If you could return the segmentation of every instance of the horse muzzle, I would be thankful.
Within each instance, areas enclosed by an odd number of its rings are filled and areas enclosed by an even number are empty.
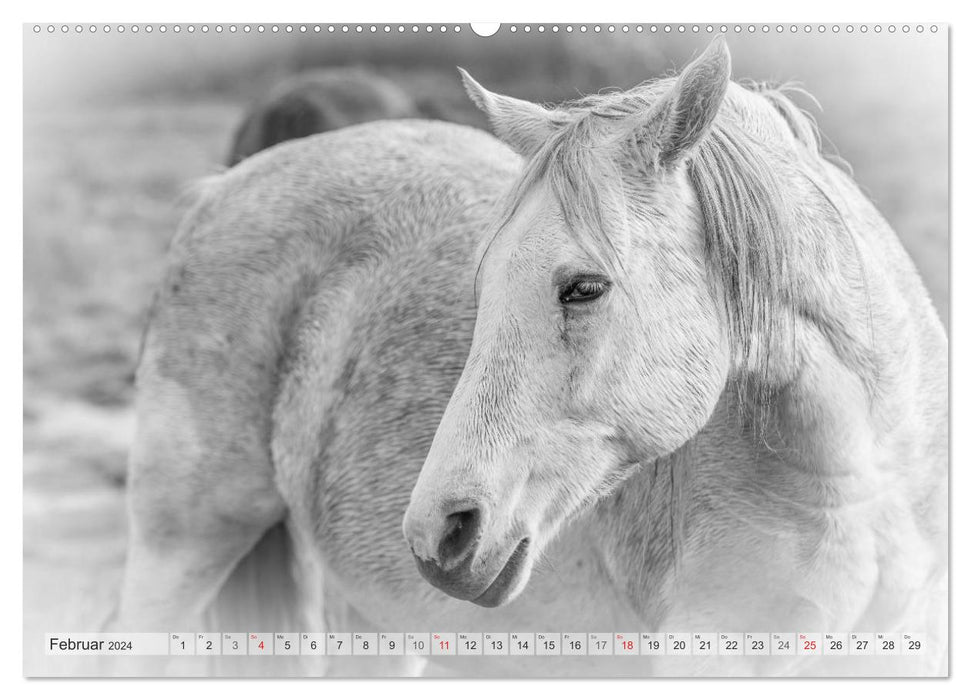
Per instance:
[[[482,546],[484,525],[488,517],[487,509],[479,504],[464,501],[449,508],[426,511],[410,508],[404,520],[404,532],[420,573],[429,583],[453,597],[488,607],[494,607],[508,601],[528,572],[529,538],[510,538],[507,547],[490,547],[488,554]]]
[[[508,602],[519,589],[523,580],[529,575],[528,566],[529,538],[520,539],[508,557],[498,559],[496,564],[476,560],[474,550],[463,559],[446,568],[434,559],[423,559],[415,554],[416,564],[421,575],[430,583],[450,596],[485,607],[496,607]]]

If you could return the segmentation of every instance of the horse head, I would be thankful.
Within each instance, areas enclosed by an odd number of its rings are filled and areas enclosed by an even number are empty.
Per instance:
[[[689,167],[711,132],[730,86],[730,58],[725,42],[719,38],[675,79],[658,81],[630,91],[595,96],[554,110],[489,92],[463,73],[469,96],[485,111],[497,136],[524,158],[524,169],[483,248],[477,278],[478,314],[470,353],[415,486],[404,521],[404,533],[424,578],[450,595],[486,606],[504,605],[524,588],[538,555],[570,519],[616,488],[638,465],[658,459],[685,444],[708,421],[737,362],[724,305],[724,285],[739,285],[737,264],[723,278],[713,274],[705,211]]]

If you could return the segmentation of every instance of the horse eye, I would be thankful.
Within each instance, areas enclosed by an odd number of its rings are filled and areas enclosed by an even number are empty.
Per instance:
[[[574,304],[592,301],[603,295],[610,288],[610,281],[597,277],[583,277],[572,280],[561,288],[559,298],[561,304]]]

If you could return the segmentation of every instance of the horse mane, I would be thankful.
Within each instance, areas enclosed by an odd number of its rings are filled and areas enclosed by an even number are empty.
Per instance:
[[[702,217],[706,251],[710,268],[720,281],[730,340],[744,366],[756,375],[756,386],[765,387],[768,372],[769,352],[774,340],[783,336],[783,324],[792,322],[781,296],[787,280],[787,225],[790,215],[768,162],[752,138],[731,121],[721,120],[716,122],[688,165],[688,176],[697,196]],[[748,388],[746,384],[740,387],[743,397]],[[755,342],[757,338],[765,339],[764,343]]]
[[[794,315],[788,295],[791,223],[795,204],[781,192],[778,160],[746,123],[746,108],[728,95],[707,136],[699,143],[687,164],[687,175],[699,202],[709,269],[721,288],[729,339],[745,372],[736,386],[742,405],[755,408],[764,403],[772,389],[769,374],[770,353],[790,338]],[[621,167],[616,161],[618,122],[645,113],[674,80],[662,78],[626,91],[591,95],[557,107],[554,133],[526,163],[522,177],[509,195],[500,223],[481,257],[514,215],[527,193],[542,180],[548,184],[562,211],[569,233],[586,252],[609,271],[622,270],[624,264],[610,240],[608,218],[627,209],[608,201],[604,192],[623,191]],[[800,88],[750,83],[741,87],[763,98],[781,117],[796,141],[803,159],[818,161],[809,167],[816,171],[823,160],[818,129],[812,117],[801,110],[786,94]],[[604,186],[612,180],[618,187]]]

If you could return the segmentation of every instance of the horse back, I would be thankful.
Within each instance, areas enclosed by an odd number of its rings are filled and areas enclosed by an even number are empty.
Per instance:
[[[275,490],[263,508],[266,521],[278,518],[280,493],[297,537],[329,532],[329,549],[337,554],[360,547],[360,537],[398,538],[401,514],[450,392],[463,367],[474,321],[473,278],[475,247],[485,231],[490,212],[518,169],[517,156],[483,132],[442,122],[374,122],[289,143],[253,157],[219,177],[204,182],[171,247],[167,269],[152,312],[139,371],[139,417],[143,455],[152,455],[177,432],[181,454],[146,458],[142,474],[162,473],[161,462],[180,461],[187,491],[218,490],[228,518],[261,506],[253,490]],[[388,565],[386,561],[352,559],[370,572]],[[174,488],[172,479],[159,478],[160,489]],[[409,560],[407,576],[417,576]]]

